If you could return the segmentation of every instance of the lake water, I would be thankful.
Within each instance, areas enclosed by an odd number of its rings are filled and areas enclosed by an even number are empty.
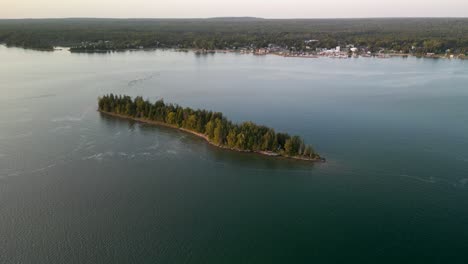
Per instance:
[[[41,52],[0,46],[0,263],[444,263],[467,263],[468,240],[468,61],[407,58],[381,59],[364,58],[343,60],[289,58],[227,54],[200,56],[169,51],[145,51],[104,54],[72,54],[67,51]],[[102,116],[97,111],[97,97],[110,92],[134,96],[141,95],[151,100],[161,99],[187,106],[221,111],[236,122],[249,120],[301,136],[328,160],[322,164],[277,159],[216,149],[198,138],[181,132]]]

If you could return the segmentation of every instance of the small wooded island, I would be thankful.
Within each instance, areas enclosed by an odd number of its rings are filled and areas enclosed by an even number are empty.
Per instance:
[[[252,152],[270,156],[278,156],[301,160],[316,161],[324,161],[325,159],[319,156],[310,145],[306,145],[302,139],[298,136],[291,136],[286,133],[276,133],[273,129],[250,122],[244,122],[240,124],[236,124],[228,120],[222,113],[209,111],[205,110],[186,108],[173,104],[166,104],[163,100],[159,100],[154,103],[148,101],[139,96],[133,99],[129,96],[109,94],[98,98],[98,110],[102,113],[114,116],[157,125],[161,125],[179,129],[193,134],[203,138],[211,144],[223,148],[243,152]]]

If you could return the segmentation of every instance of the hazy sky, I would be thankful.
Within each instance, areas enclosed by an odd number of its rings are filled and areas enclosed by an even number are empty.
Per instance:
[[[323,0],[0,0],[0,18],[36,18],[59,17],[79,17],[158,18],[182,18],[205,17],[234,16],[251,16],[269,18],[322,18],[345,17],[439,17],[468,17],[468,0]]]

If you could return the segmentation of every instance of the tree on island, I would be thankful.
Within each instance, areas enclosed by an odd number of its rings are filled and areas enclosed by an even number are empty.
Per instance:
[[[222,113],[203,110],[198,109],[184,108],[178,105],[170,104],[166,104],[163,100],[159,100],[154,103],[148,101],[139,96],[133,99],[129,96],[125,96],[110,94],[98,98],[98,107],[100,111],[138,119],[161,122],[178,128],[182,128],[190,131],[202,134],[212,143],[219,146],[242,151],[266,152],[279,154],[288,157],[296,157],[308,159],[320,159],[320,157],[313,149],[310,145],[306,145],[302,139],[298,136],[291,136],[286,133],[276,133],[273,129],[250,122],[244,122],[240,124],[233,123],[225,118]]]

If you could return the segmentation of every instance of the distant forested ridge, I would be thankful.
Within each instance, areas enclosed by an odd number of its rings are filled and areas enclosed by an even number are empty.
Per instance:
[[[382,49],[406,53],[451,53],[464,54],[468,53],[468,18],[391,18],[369,19],[270,19],[248,18],[213,18],[211,19],[36,19],[0,20],[0,42],[13,46],[41,49],[51,49],[55,46],[72,47],[75,51],[98,50],[115,50],[141,48],[188,48],[212,50],[217,49],[236,49],[244,47],[261,48],[273,44],[293,50],[300,50],[320,48],[329,48],[351,44],[358,47],[363,47],[372,52],[377,52]]]
[[[211,143],[217,146],[234,150],[241,151],[255,152],[273,156],[278,155],[294,158],[309,160],[323,160],[313,149],[310,145],[306,145],[302,139],[298,136],[291,136],[286,133],[277,133],[273,129],[250,122],[245,122],[240,124],[236,124],[226,119],[222,113],[203,110],[186,108],[173,104],[166,104],[163,100],[159,100],[154,103],[149,102],[141,97],[137,97],[133,99],[129,96],[125,96],[109,94],[98,98],[98,107],[99,111],[137,120],[165,124],[188,131],[203,137]]]

